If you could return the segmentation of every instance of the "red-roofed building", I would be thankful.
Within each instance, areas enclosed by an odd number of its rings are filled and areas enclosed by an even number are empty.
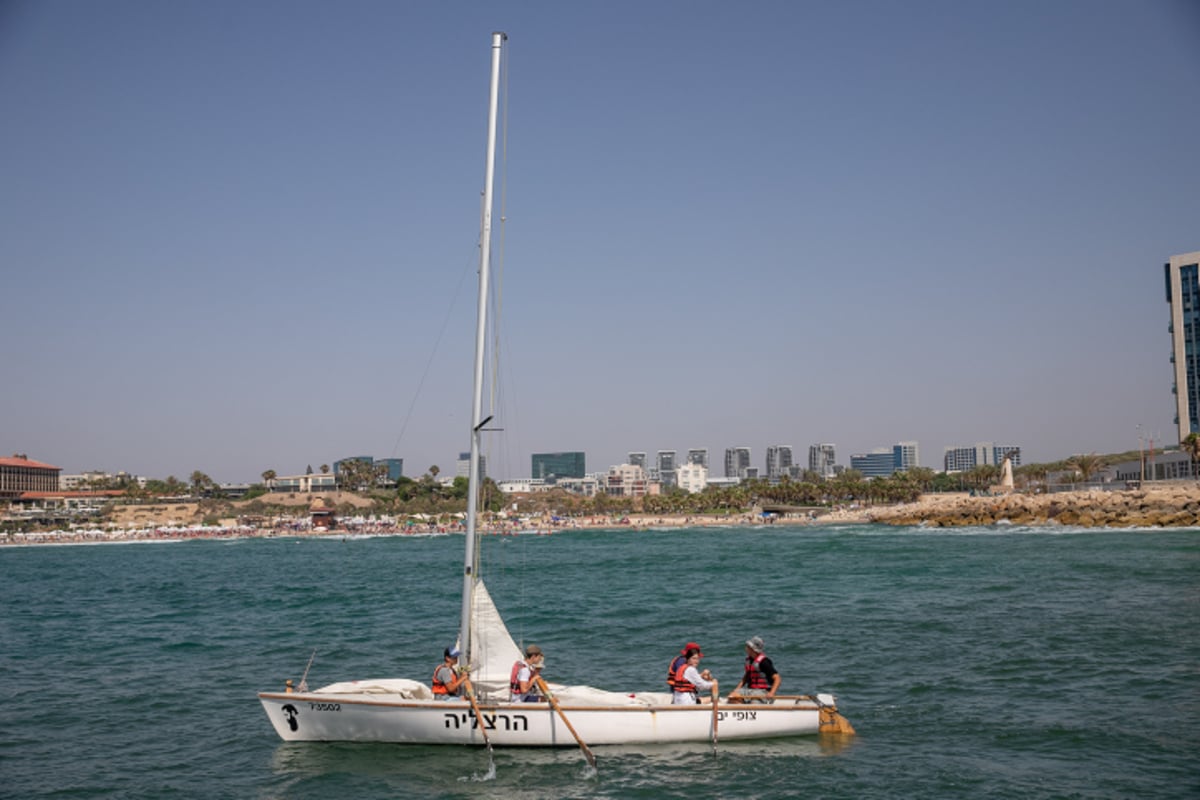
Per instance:
[[[57,492],[59,488],[59,475],[62,468],[31,460],[23,455],[15,455],[11,457],[0,458],[0,499],[15,499],[26,492]]]

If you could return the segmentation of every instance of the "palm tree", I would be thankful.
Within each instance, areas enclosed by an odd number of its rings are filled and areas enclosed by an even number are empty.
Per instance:
[[[1028,484],[1032,484],[1039,483],[1044,485],[1049,473],[1048,465],[1035,463],[1036,464],[1024,465],[1014,470],[1016,477],[1021,478]]]
[[[1200,477],[1197,472],[1197,464],[1200,463],[1200,435],[1192,431],[1182,440],[1181,445],[1184,451],[1188,453],[1191,459],[1192,473],[1193,477]]]
[[[322,464],[319,469],[322,474],[327,475],[330,471],[331,467],[327,464]]]
[[[197,470],[191,474],[190,481],[194,494],[200,494],[203,489],[212,484],[211,478],[201,471]]]
[[[907,472],[908,476],[915,481],[920,488],[922,492],[928,492],[936,476],[935,472],[932,468],[924,467],[912,467]]]
[[[269,483],[274,480],[277,476],[276,470],[269,469],[264,471],[261,475],[262,479],[264,483]]]
[[[1000,467],[992,464],[979,464],[966,472],[965,476],[968,482],[977,490],[983,490],[997,482],[1000,476]]]
[[[1089,454],[1084,454],[1072,456],[1067,462],[1067,467],[1078,473],[1082,482],[1087,483],[1092,477],[1106,466],[1104,459],[1094,452]]]

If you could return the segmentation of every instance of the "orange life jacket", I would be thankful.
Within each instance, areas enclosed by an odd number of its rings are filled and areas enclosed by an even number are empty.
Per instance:
[[[681,665],[686,665],[686,659],[682,654],[672,659],[669,666],[666,681],[669,687],[674,691],[676,686],[675,679],[675,674]]]
[[[431,680],[432,693],[435,695],[446,695],[450,694],[449,687],[438,679],[438,674],[445,665],[444,663],[436,667]]]
[[[684,675],[688,665],[686,661],[676,670],[674,678],[674,691],[678,692],[696,694],[697,690],[696,686],[686,679]]]

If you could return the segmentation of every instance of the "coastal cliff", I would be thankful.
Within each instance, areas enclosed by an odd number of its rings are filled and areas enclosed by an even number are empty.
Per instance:
[[[1173,484],[1167,486],[1121,491],[1092,490],[1046,494],[1013,493],[991,496],[970,496],[966,494],[924,495],[918,502],[866,510],[866,521],[892,525],[927,525],[945,527],[994,524],[1003,521],[1019,525],[1055,524],[1090,527],[1200,527],[1200,484]]]

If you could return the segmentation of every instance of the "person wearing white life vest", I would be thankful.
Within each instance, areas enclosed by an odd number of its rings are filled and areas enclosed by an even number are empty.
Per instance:
[[[540,673],[544,665],[544,656],[539,646],[530,644],[525,651],[525,658],[514,663],[510,678],[510,702],[537,702],[545,699],[536,688],[536,678]]]
[[[707,669],[700,671],[698,665],[703,655],[698,648],[689,648],[685,654],[685,662],[677,670],[674,683],[673,704],[697,704],[711,701],[710,693],[718,683]]]

